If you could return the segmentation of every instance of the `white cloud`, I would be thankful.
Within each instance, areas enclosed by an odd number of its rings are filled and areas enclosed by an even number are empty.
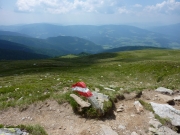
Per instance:
[[[143,6],[139,4],[135,4],[135,5],[132,6],[134,7],[136,7],[139,8]]]
[[[158,3],[155,5],[147,6],[145,9],[145,11],[151,12],[156,11],[154,12],[168,13],[177,12],[175,13],[180,13],[179,10],[180,12],[180,2],[178,2],[175,0],[169,0],[165,1],[161,2],[163,3]]]
[[[123,13],[127,14],[131,12],[124,7],[120,7],[118,10],[118,13],[123,14]]]
[[[124,10],[126,9],[119,8],[120,2],[119,0],[17,0],[16,7],[17,5],[17,10],[21,12],[35,12],[41,10],[41,12],[47,12],[57,14],[73,12],[89,12],[100,13],[104,13],[109,14],[117,12],[119,9],[121,13],[122,12],[128,12]],[[123,10],[125,11],[122,11]]]

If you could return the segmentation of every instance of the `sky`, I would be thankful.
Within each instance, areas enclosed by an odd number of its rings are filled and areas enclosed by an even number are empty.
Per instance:
[[[113,24],[117,24],[150,25],[166,25],[171,24],[180,23],[180,0],[0,0],[0,25],[28,24],[33,23],[49,23],[65,25],[74,25],[78,24],[89,25],[98,25]]]

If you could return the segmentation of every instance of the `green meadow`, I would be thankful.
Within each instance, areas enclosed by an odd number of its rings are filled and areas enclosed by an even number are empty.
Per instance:
[[[86,56],[78,57],[71,55],[67,57],[58,57],[50,59],[39,60],[13,61],[0,61],[0,110],[4,109],[8,107],[17,107],[23,108],[26,106],[35,102],[42,101],[48,99],[56,100],[60,104],[64,102],[68,101],[68,97],[71,92],[71,85],[79,81],[84,81],[89,89],[93,91],[96,89],[99,89],[99,91],[108,95],[112,98],[115,98],[116,96],[125,92],[137,91],[141,91],[146,89],[153,90],[158,87],[164,87],[169,88],[173,90],[180,89],[180,50],[142,50],[140,51],[133,51],[114,53],[105,53]],[[111,88],[116,91],[110,91],[103,89],[106,87]]]

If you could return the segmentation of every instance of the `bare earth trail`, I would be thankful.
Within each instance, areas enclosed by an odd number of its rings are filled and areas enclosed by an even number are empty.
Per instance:
[[[112,128],[116,132],[120,135],[130,135],[134,131],[140,135],[144,135],[147,134],[149,126],[149,122],[152,117],[152,113],[144,109],[144,111],[139,114],[136,111],[134,105],[134,101],[138,99],[133,99],[129,100],[121,100],[114,104],[118,107],[123,104],[124,108],[123,112],[114,112],[115,117],[104,118],[103,120],[82,118],[81,116],[75,115],[70,105],[66,103],[60,105],[55,101],[49,100],[30,105],[29,105],[27,109],[19,112],[19,108],[9,108],[0,112],[0,124],[7,125],[21,125],[19,124],[28,125],[34,125],[38,124],[42,126],[46,131],[50,135],[106,135],[102,129],[102,124]],[[155,98],[155,94],[153,91],[147,94]],[[143,100],[147,100],[145,98],[141,97]]]

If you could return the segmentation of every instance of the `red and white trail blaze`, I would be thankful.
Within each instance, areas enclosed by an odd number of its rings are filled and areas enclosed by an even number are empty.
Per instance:
[[[83,82],[77,82],[76,84],[72,85],[72,90],[77,92],[81,95],[87,97],[91,97],[93,95],[91,91],[87,88],[85,83]]]

